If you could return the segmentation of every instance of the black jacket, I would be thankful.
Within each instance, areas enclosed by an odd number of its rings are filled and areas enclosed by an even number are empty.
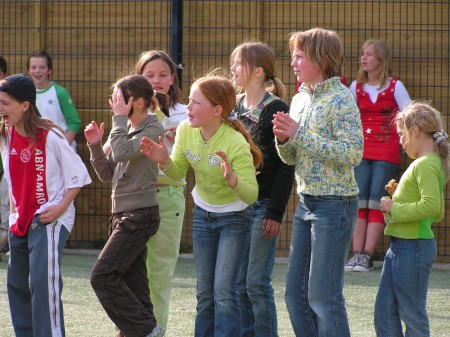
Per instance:
[[[270,204],[267,210],[265,218],[277,221],[281,223],[289,200],[294,180],[295,170],[295,166],[288,165],[283,162],[278,155],[275,145],[275,136],[273,132],[273,115],[278,111],[289,112],[289,107],[285,102],[278,98],[274,100],[274,95],[269,95],[271,96],[262,103],[269,102],[262,110],[258,118],[250,115],[251,111],[242,113],[242,109],[239,109],[243,96],[238,99],[237,112],[239,119],[244,125],[263,154],[263,163],[257,178],[259,189],[258,200],[265,199],[270,199]]]

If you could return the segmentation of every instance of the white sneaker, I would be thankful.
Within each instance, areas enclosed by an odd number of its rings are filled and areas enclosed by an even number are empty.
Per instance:
[[[165,329],[158,324],[157,323],[155,327],[154,327],[152,332],[148,335],[145,337],[163,337],[165,333]]]
[[[345,271],[354,271],[354,268],[358,262],[360,257],[360,253],[355,253],[347,262],[345,265]]]
[[[355,266],[354,267],[353,271],[358,272],[365,272],[374,270],[372,259],[370,255],[363,253],[362,253]]]

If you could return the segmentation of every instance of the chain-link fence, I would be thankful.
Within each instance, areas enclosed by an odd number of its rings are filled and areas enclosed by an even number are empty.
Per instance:
[[[54,59],[53,79],[68,89],[78,109],[83,126],[92,120],[105,121],[108,129],[111,119],[107,103],[111,84],[119,77],[128,73],[141,51],[152,49],[163,49],[169,52],[177,63],[184,66],[180,76],[185,101],[193,79],[216,67],[229,67],[229,56],[234,47],[245,40],[258,40],[268,43],[275,51],[278,62],[277,77],[281,78],[288,90],[288,103],[296,91],[295,77],[290,68],[290,58],[287,45],[289,33],[314,27],[323,27],[337,31],[343,40],[345,48],[345,75],[350,83],[356,76],[361,45],[366,39],[375,38],[385,40],[393,53],[394,72],[406,86],[412,99],[428,99],[445,115],[446,123],[449,110],[449,50],[450,46],[449,27],[449,1],[443,1],[356,1],[350,0],[316,1],[100,1],[4,1],[0,2],[2,35],[0,54],[7,58],[10,73],[26,72],[26,58],[31,51],[42,48],[47,50]],[[77,242],[101,246],[105,241],[110,208],[110,185],[100,183],[91,169],[94,182],[83,190],[77,199],[77,222],[71,237],[71,245]],[[439,259],[448,260],[450,256],[450,232],[447,217],[434,227],[438,244]],[[286,254],[289,249],[291,221],[298,199],[293,191],[284,228],[279,241],[279,254]],[[187,194],[187,211],[181,245],[188,248],[191,243],[191,214],[192,202],[189,191],[193,183],[190,177]],[[89,154],[81,131],[78,136],[78,151],[90,169]],[[378,250],[385,251],[387,241],[385,237]],[[404,157],[402,168],[407,165]]]

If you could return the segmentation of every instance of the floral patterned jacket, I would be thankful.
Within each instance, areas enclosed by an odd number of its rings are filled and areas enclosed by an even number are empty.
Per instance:
[[[363,135],[359,111],[349,90],[340,81],[339,77],[333,77],[315,86],[314,91],[304,84],[299,88],[299,93],[294,96],[290,109],[290,116],[299,123],[299,127],[294,138],[281,145],[277,143],[277,149],[281,158],[285,163],[296,166],[297,192],[316,196],[329,195],[346,196],[357,195],[358,189],[354,175],[354,167],[360,163],[363,151]]]

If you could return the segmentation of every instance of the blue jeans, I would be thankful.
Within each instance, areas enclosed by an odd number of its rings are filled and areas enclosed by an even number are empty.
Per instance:
[[[262,336],[267,337],[274,337],[278,336],[277,329],[277,316],[271,279],[275,258],[275,254],[278,237],[268,240],[263,237],[263,221],[267,208],[270,203],[269,199],[259,200],[253,204],[253,216],[252,225],[250,236],[250,245],[245,255],[239,278],[239,287],[241,311],[242,323],[242,337]]]
[[[331,337],[335,336],[349,337],[350,333],[343,294],[344,278],[344,267],[349,249],[353,230],[357,219],[357,208],[358,200],[356,195],[347,197],[337,196],[320,196],[300,195],[300,201],[293,219],[291,243],[286,281],[286,290],[285,299],[292,326],[297,337]]]
[[[242,264],[242,252],[246,250],[249,243],[249,231],[252,215],[251,207],[239,212],[214,213],[195,206],[193,212],[193,249],[197,280],[197,314],[195,322],[195,337],[236,337],[241,335],[241,316],[237,284],[238,274]]]
[[[354,168],[355,176],[359,190],[359,208],[364,209],[375,209],[379,210],[380,206],[380,200],[382,196],[388,195],[384,187],[391,179],[395,178],[398,171],[398,165],[390,162],[373,160],[362,159],[361,164]]]
[[[429,322],[426,309],[426,301],[428,289],[428,284],[431,268],[436,256],[436,243],[434,238],[425,240],[408,240],[391,237],[390,246],[385,256],[378,293],[376,299],[374,320],[377,337],[404,337],[401,321],[405,322],[407,337],[421,337],[430,336]]]

